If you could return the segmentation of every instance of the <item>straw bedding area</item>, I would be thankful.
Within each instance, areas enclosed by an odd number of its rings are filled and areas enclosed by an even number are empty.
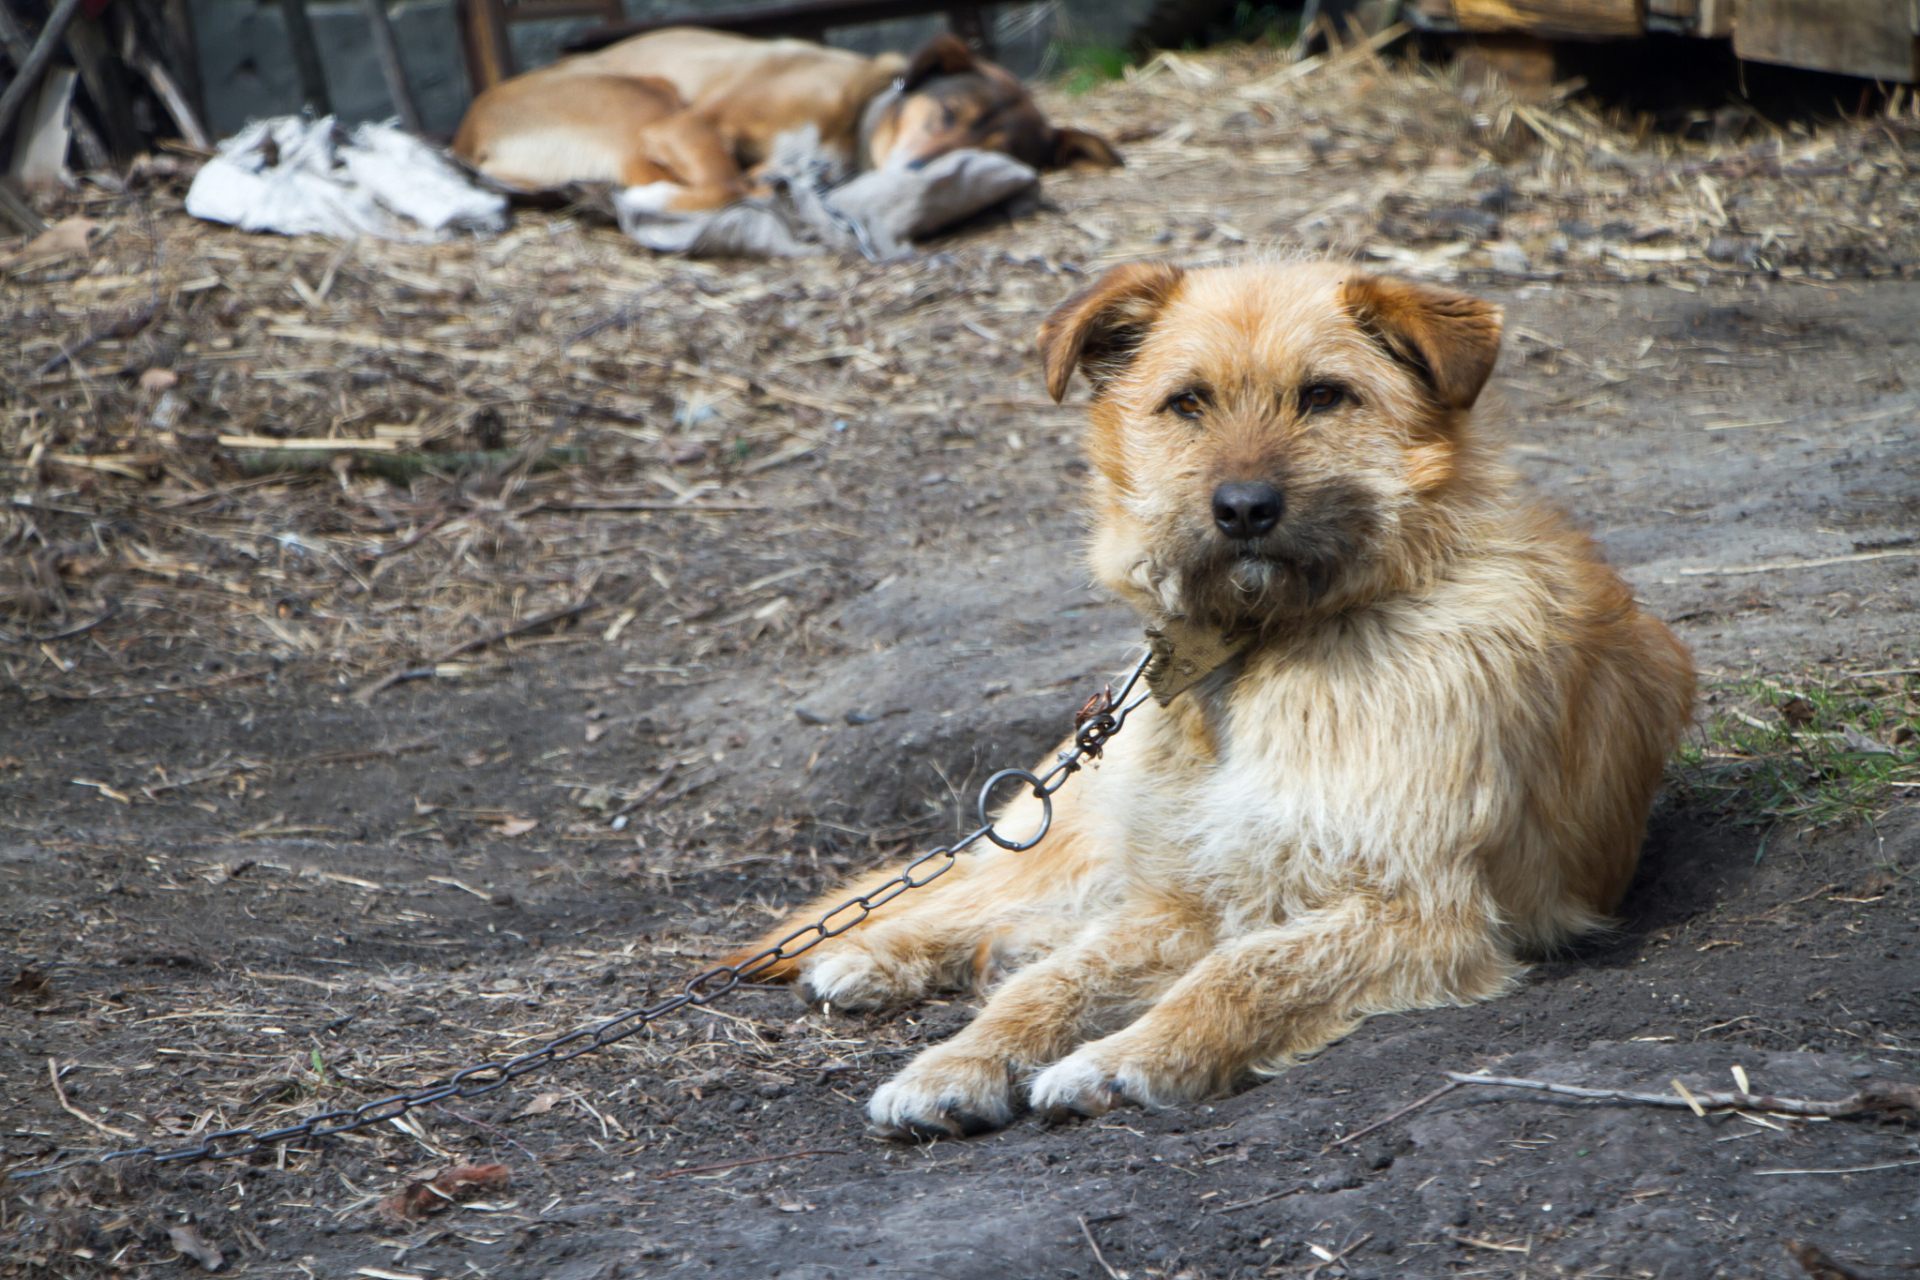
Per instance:
[[[643,644],[659,663],[690,662],[805,623],[808,590],[830,590],[834,545],[880,535],[901,465],[1069,422],[1037,399],[1027,339],[1038,316],[1105,264],[1149,254],[1193,261],[1278,249],[1344,254],[1384,268],[1461,281],[1656,278],[1684,290],[1717,273],[1769,271],[1821,281],[1914,269],[1920,217],[1910,166],[1920,120],[1910,96],[1875,118],[1786,131],[1739,112],[1716,144],[1683,141],[1591,107],[1570,87],[1540,104],[1380,55],[1370,43],[1297,64],[1263,47],[1161,58],[1081,97],[1042,95],[1053,118],[1106,130],[1129,155],[1126,170],[1050,176],[1047,208],[1030,220],[978,222],[903,265],[832,259],[743,264],[651,257],[585,210],[521,211],[505,236],[428,246],[254,237],[186,218],[180,202],[189,161],[164,155],[121,181],[91,181],[48,212],[95,225],[65,228],[69,251],[2,244],[4,307],[0,631],[8,674],[35,695],[94,696],[145,690],[156,648],[191,647],[209,681],[300,663],[344,684],[490,659],[504,631],[511,645],[560,642],[581,624]],[[798,555],[826,571],[806,582],[754,583]],[[673,618],[709,623],[701,635],[663,631]]]

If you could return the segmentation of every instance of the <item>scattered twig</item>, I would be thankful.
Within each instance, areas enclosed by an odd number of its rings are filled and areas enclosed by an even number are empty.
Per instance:
[[[1818,1175],[1845,1175],[1881,1171],[1896,1168],[1920,1165],[1920,1159],[1882,1163],[1866,1166],[1824,1169],[1806,1168],[1754,1170],[1754,1176]]]
[[[1353,1253],[1373,1238],[1374,1232],[1369,1232],[1335,1252],[1331,1252],[1318,1245],[1309,1244],[1309,1249],[1319,1260],[1316,1264],[1308,1268],[1305,1274],[1309,1280],[1327,1266],[1339,1265],[1346,1272],[1345,1260]]]
[[[1087,1219],[1084,1215],[1075,1215],[1078,1225],[1091,1250],[1096,1261],[1112,1280],[1122,1280],[1121,1274],[1107,1262],[1101,1249],[1091,1232]]]
[[[0,630],[0,643],[19,644],[42,643],[72,638],[88,633],[114,616],[118,607],[117,602],[109,602],[99,615],[88,621],[70,628],[50,633],[21,633],[17,635]]]
[[[667,786],[673,778],[679,766],[678,760],[669,763],[656,782],[645,792],[608,816],[610,820],[632,813],[657,797]]]
[[[358,763],[427,751],[438,745],[438,737],[429,736],[388,747],[344,750],[321,753],[301,758],[298,763],[308,765]]]
[[[63,1110],[100,1132],[125,1139],[138,1141],[135,1134],[108,1125],[94,1118],[70,1102],[61,1084],[59,1066],[56,1058],[50,1056],[47,1060],[48,1073],[53,1090]]]
[[[533,510],[564,512],[670,512],[715,513],[758,512],[769,509],[765,504],[738,502],[686,502],[674,500],[614,499],[578,499],[560,498],[542,501]]]
[[[1458,1079],[1450,1079],[1448,1084],[1359,1130],[1337,1139],[1328,1145],[1327,1150],[1350,1143],[1387,1125],[1418,1109],[1425,1107],[1450,1092],[1460,1087],[1463,1082]]]
[[[1702,568],[1682,568],[1679,575],[1689,577],[1712,576],[1738,576],[1770,573],[1786,570],[1823,567],[1840,564],[1898,558],[1920,557],[1920,549],[1899,549],[1865,552],[1800,560],[1787,560],[1745,565]]]
[[[32,376],[36,379],[43,378],[103,340],[128,337],[138,333],[149,325],[158,313],[158,303],[152,299],[143,303],[127,308],[66,346],[37,369]]]
[[[1841,1118],[1872,1113],[1920,1113],[1920,1085],[1874,1080],[1849,1096],[1831,1101],[1789,1098],[1738,1091],[1693,1091],[1690,1098],[1677,1095],[1585,1088],[1535,1080],[1448,1072],[1446,1078],[1459,1084],[1523,1089],[1588,1100],[1620,1102],[1690,1110],[1739,1108],[1794,1115]]]
[[[808,1149],[801,1151],[739,1159],[666,1171],[653,1175],[658,1179],[666,1179],[700,1173],[718,1171],[762,1163],[819,1156],[851,1154],[843,1149]]]
[[[460,655],[480,649],[549,624],[576,616],[597,607],[598,602],[590,597],[573,605],[550,611],[485,636],[450,647],[434,657],[427,665],[426,670]],[[354,694],[356,700],[366,702],[393,685],[415,677],[416,668],[406,668],[391,673],[365,686]]]
[[[1214,1212],[1218,1213],[1229,1213],[1261,1205],[1297,1194],[1306,1189],[1303,1185],[1272,1192],[1256,1197],[1222,1206]],[[1405,1112],[1401,1112],[1369,1128],[1376,1128]]]

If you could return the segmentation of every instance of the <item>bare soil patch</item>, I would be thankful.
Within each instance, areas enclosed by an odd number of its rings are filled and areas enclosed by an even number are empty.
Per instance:
[[[1693,646],[1709,686],[1700,741],[1675,769],[1618,933],[1542,964],[1510,1000],[1376,1020],[1310,1064],[1216,1104],[911,1148],[865,1136],[863,1100],[905,1057],[970,1016],[959,999],[868,1022],[806,1013],[785,992],[754,990],[492,1095],[243,1163],[99,1170],[4,1186],[0,1266],[25,1275],[178,1274],[196,1238],[248,1275],[692,1276],[1792,1276],[1786,1241],[1807,1240],[1874,1278],[1909,1274],[1920,1242],[1920,1150],[1910,1123],[1711,1117],[1464,1089],[1348,1145],[1335,1142],[1470,1069],[1641,1090],[1732,1088],[1825,1098],[1920,1074],[1915,715],[1920,715],[1920,408],[1911,119],[1682,146],[1570,101],[1537,109],[1356,57],[1298,78],[1251,51],[1187,60],[1053,108],[1120,132],[1134,168],[1049,180],[1050,209],[1019,224],[970,227],[915,263],[692,264],[647,258],[581,213],[525,213],[505,240],[413,248],[254,239],[185,220],[173,178],[90,200],[95,249],[5,280],[7,505],[0,507],[0,984],[4,1169],[354,1105],[645,1003],[799,898],[956,828],[985,774],[1043,753],[1135,639],[1127,612],[1087,591],[1078,561],[1076,410],[1046,403],[1027,346],[1036,320],[1104,263],[1153,252],[1195,262],[1283,243],[1464,281],[1509,308],[1495,416],[1532,481],[1591,525],[1649,605]],[[1743,716],[1884,766],[1844,824],[1818,831],[1758,814],[1753,743],[1714,725]],[[499,1163],[507,1181],[417,1222],[382,1216],[379,1201],[450,1166]]]

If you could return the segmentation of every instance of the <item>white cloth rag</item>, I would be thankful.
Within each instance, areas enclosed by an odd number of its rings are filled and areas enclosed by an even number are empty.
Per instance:
[[[250,230],[292,235],[318,233],[343,238],[364,235],[405,242],[441,241],[461,231],[495,234],[507,225],[507,197],[479,186],[438,151],[391,124],[364,123],[347,136],[331,117],[281,116],[255,122],[219,145],[215,156],[198,172],[185,200],[188,214]]]

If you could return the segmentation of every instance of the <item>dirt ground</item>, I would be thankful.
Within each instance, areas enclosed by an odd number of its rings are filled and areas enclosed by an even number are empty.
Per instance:
[[[864,1133],[864,1098],[919,1047],[969,1016],[965,999],[885,1019],[809,1013],[784,990],[752,989],[497,1092],[281,1153],[159,1168],[138,1160],[0,1188],[0,1272],[58,1276],[177,1275],[217,1247],[225,1271],[265,1277],[1789,1277],[1804,1240],[1875,1280],[1920,1270],[1920,1142],[1914,1124],[1687,1112],[1459,1089],[1350,1143],[1343,1138],[1469,1071],[1665,1093],[1733,1087],[1733,1068],[1779,1095],[1835,1098],[1872,1079],[1920,1079],[1920,208],[1906,159],[1915,129],[1893,122],[1791,145],[1827,157],[1795,171],[1768,138],[1735,139],[1713,197],[1658,139],[1618,143],[1625,165],[1566,196],[1530,189],[1561,150],[1406,159],[1367,152],[1382,97],[1240,94],[1273,68],[1204,60],[1049,109],[1134,123],[1138,162],[1122,175],[1062,175],[1034,219],[951,236],[926,259],[880,266],[655,263],[571,213],[524,215],[511,246],[447,246],[352,258],[335,245],[252,239],[189,223],[163,188],[134,206],[100,197],[117,228],[98,260],[46,278],[15,275],[9,614],[0,616],[0,1169],[274,1125],[517,1053],[673,990],[726,945],[849,872],[940,838],[990,771],[1032,762],[1125,662],[1137,629],[1077,565],[1077,409],[1046,403],[1027,338],[1037,320],[1105,261],[1157,251],[1192,263],[1270,244],[1337,249],[1469,286],[1507,306],[1507,341],[1486,416],[1534,485],[1589,524],[1704,674],[1701,731],[1676,765],[1612,936],[1536,966],[1522,991],[1480,1007],[1377,1018],[1313,1062],[1213,1104],[911,1147]],[[511,466],[395,478],[324,466],[297,475],[255,466],[216,436],[341,435],[375,419],[418,423],[437,448],[518,449]],[[1864,737],[1889,772],[1835,825],[1760,792],[1766,774],[1741,728]],[[48,370],[86,280],[169,273],[167,320]],[[1666,239],[1568,235],[1574,216],[1674,227],[1676,199],[1773,209],[1772,233],[1730,236],[1709,214]],[[417,1222],[380,1212],[380,1202],[456,1164],[505,1166],[504,1181]],[[444,341],[455,353],[324,346],[300,324]],[[1458,191],[1508,190],[1503,234],[1450,228]],[[139,373],[175,370],[188,397],[161,441]],[[1821,182],[1871,205],[1854,221],[1819,203]]]

